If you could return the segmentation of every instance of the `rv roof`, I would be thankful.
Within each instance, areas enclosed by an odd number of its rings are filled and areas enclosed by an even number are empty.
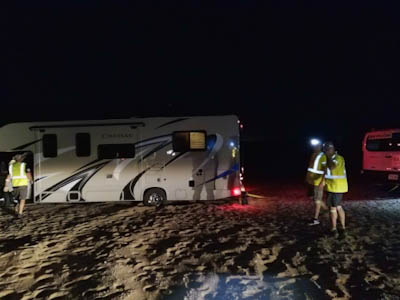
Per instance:
[[[391,129],[372,129],[369,131],[368,132],[368,133],[379,132],[397,132],[399,131],[400,133],[400,128],[395,128]]]
[[[28,129],[33,130],[37,130],[49,128],[61,128],[82,127],[93,127],[114,126],[119,126],[124,125],[134,127],[143,127],[146,125],[142,122],[133,122],[129,123],[86,123],[66,124],[55,124],[43,125],[33,126]]]

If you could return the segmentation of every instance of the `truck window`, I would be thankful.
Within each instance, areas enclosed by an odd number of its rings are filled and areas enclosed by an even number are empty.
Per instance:
[[[75,137],[76,141],[76,155],[79,157],[86,157],[91,155],[91,145],[90,134],[88,133],[77,133]]]
[[[382,151],[380,152],[389,151],[400,151],[400,133],[392,133],[392,138],[378,139],[368,139],[366,145],[366,149],[369,151]]]
[[[134,144],[102,144],[98,145],[98,158],[101,159],[107,159],[126,158],[134,158],[135,156],[135,148]]]
[[[55,134],[44,134],[42,140],[43,156],[46,157],[57,157],[58,152],[57,139],[57,135]]]

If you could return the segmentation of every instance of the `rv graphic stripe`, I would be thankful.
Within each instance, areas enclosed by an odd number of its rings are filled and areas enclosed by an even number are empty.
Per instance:
[[[156,147],[151,151],[144,156],[140,161],[142,161],[146,159],[148,157],[155,153],[164,148],[172,143],[170,140],[169,142],[165,142],[162,144]]]
[[[167,135],[163,135],[150,138],[140,141],[139,140],[136,144],[135,142],[135,147],[138,144],[142,144],[148,142],[153,141],[157,139],[168,138],[166,137],[172,138],[172,135],[170,134],[165,134]]]
[[[140,173],[132,180],[125,186],[120,196],[120,199],[129,200],[135,200],[134,194],[134,190],[135,186],[139,180],[151,167],[149,167]]]
[[[43,200],[50,196],[52,192],[54,192],[73,182],[77,180],[81,180],[79,181],[85,180],[85,184],[87,182],[86,178],[90,178],[102,168],[110,162],[108,161],[107,161],[89,168],[81,171],[78,173],[68,177],[60,182],[47,189],[43,192],[41,194],[45,193],[46,194],[42,195],[42,200]],[[40,194],[36,196],[36,200],[37,202],[40,198]]]
[[[103,165],[97,165],[99,166],[95,168],[84,174],[86,175],[68,191],[71,192],[79,192],[81,196],[80,201],[86,201],[82,196],[82,191],[87,182],[106,164],[108,163],[108,162]],[[67,201],[68,203],[68,194],[66,199]]]
[[[170,121],[161,125],[156,128],[157,129],[164,127],[168,125],[173,124],[175,123],[184,121],[188,119],[189,118],[182,118],[178,119],[175,120],[171,121]]]
[[[232,168],[228,170],[205,182],[198,185],[199,186],[203,185],[216,180],[220,178],[225,177],[238,171],[239,171],[239,164],[235,164]]]
[[[43,179],[47,178],[47,176],[44,176],[37,178],[33,181],[36,182],[37,182]]]
[[[168,141],[171,139],[162,139],[167,137],[171,138],[171,135],[161,135],[163,136],[159,136],[141,141],[136,142],[134,145],[136,149],[147,147],[147,146],[159,144],[159,143]],[[100,161],[101,161],[101,159],[97,159],[88,163],[76,170],[77,171],[81,170],[87,167]],[[161,139],[160,141],[156,141],[151,143],[145,144],[142,143],[150,142],[157,139]]]
[[[86,164],[75,171],[76,172],[85,168],[102,160],[103,159],[98,159],[94,160]]]
[[[173,158],[169,161],[162,167],[164,169],[165,168],[179,158],[188,153],[189,152],[184,152],[180,153]]]
[[[22,150],[27,147],[32,145],[42,140],[43,139],[40,139],[36,140],[32,142],[22,145],[12,149],[14,151],[18,150]]]

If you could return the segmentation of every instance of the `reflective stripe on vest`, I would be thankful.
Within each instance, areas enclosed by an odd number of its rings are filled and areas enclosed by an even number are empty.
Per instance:
[[[13,168],[14,164],[10,165],[9,168],[9,172],[10,176],[14,179],[27,179],[27,177],[25,171],[25,163],[21,163],[20,166],[20,176],[13,176]]]
[[[310,172],[318,174],[324,174],[324,171],[318,170],[319,162],[322,157],[325,154],[322,152],[319,154],[318,154],[314,161],[314,163],[313,168],[308,168],[307,170]]]
[[[348,186],[346,173],[345,162],[343,157],[339,155],[336,155],[332,157],[332,161],[335,163],[336,167],[332,169],[327,168],[325,177],[326,181],[326,183],[325,187],[326,191],[336,193],[344,193],[348,192]]]
[[[318,174],[324,174],[324,172],[322,171],[317,170],[310,168],[306,169],[310,172]]]
[[[15,163],[9,166],[9,173],[12,181],[12,185],[15,187],[28,185],[28,178],[26,174],[26,170],[25,168],[26,164],[24,163]],[[19,172],[18,171],[18,169],[16,170],[13,169],[16,167],[18,168],[18,165],[16,164],[20,164],[19,168]],[[17,175],[15,175],[16,173],[20,173]]]
[[[344,176],[338,176],[326,175],[325,178],[328,179],[345,179],[348,177]]]
[[[328,168],[327,167],[325,178],[328,179],[343,179],[347,178],[346,174],[346,170],[344,170],[344,175],[331,175],[331,170]],[[336,161],[335,161],[336,163],[338,162]]]

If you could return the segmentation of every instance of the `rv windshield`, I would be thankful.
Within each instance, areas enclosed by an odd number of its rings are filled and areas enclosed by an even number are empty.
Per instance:
[[[391,138],[377,139],[368,139],[366,145],[366,149],[369,151],[400,151],[400,133],[393,133]]]

